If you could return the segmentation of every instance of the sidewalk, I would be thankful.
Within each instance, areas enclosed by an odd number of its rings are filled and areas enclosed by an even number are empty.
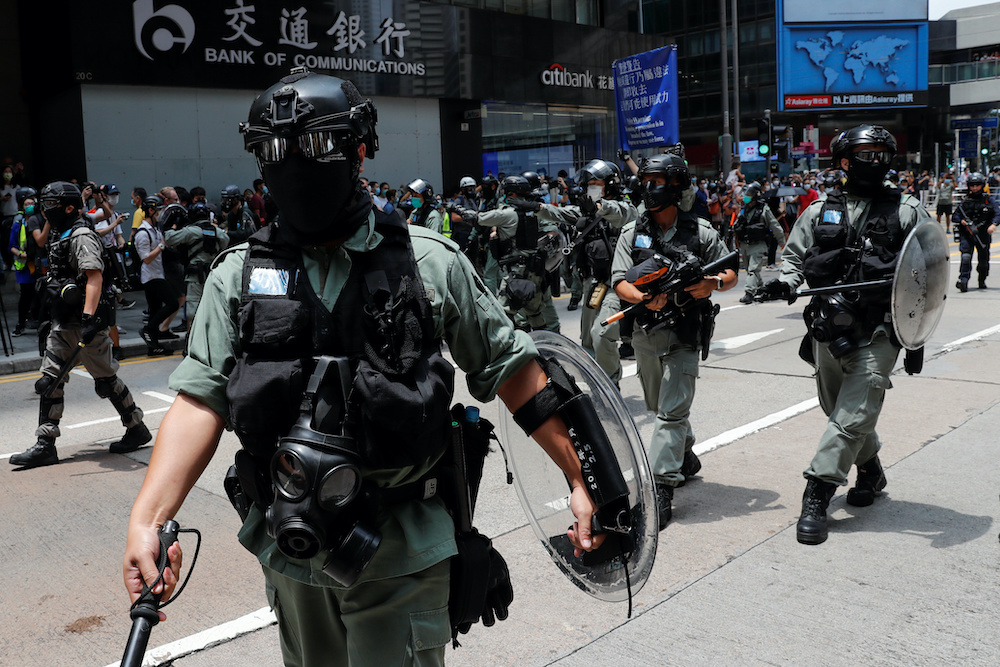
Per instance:
[[[8,347],[8,355],[2,355],[4,347],[0,346],[0,375],[38,371],[42,359],[38,351],[38,338],[35,330],[27,330],[24,335],[16,337],[11,336],[13,351]],[[125,298],[136,301],[135,306],[131,310],[117,310],[118,325],[128,332],[120,338],[123,358],[142,356],[146,355],[147,347],[139,335],[139,331],[143,326],[143,311],[147,305],[142,290],[126,293]],[[5,338],[8,331],[12,334],[17,322],[18,287],[12,272],[8,272],[6,282],[0,288],[4,308],[2,313]],[[179,353],[184,344],[184,335],[178,340],[163,341],[164,347]],[[174,319],[174,326],[180,321],[179,316]]]

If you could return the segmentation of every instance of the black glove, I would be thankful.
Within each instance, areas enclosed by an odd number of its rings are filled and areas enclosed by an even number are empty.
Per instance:
[[[495,549],[490,549],[490,576],[486,598],[486,605],[482,613],[482,622],[485,627],[492,627],[496,620],[506,620],[508,616],[508,609],[513,599],[513,592],[508,569],[505,561],[500,553]]]
[[[579,199],[579,207],[583,215],[587,217],[591,217],[597,212],[597,206],[595,202],[590,199],[590,197],[585,195]]]
[[[85,345],[89,345],[94,339],[100,329],[96,317],[92,315],[84,313],[81,319],[81,340]]]
[[[508,200],[509,204],[516,209],[531,212],[538,212],[541,208],[541,203],[521,198],[513,198]]]
[[[629,160],[631,156],[628,150],[623,149],[619,149],[616,154],[619,161],[623,162]]]
[[[444,205],[444,210],[450,213],[457,213],[461,215],[460,207],[453,201],[448,200]]]
[[[787,300],[790,304],[794,302],[796,298],[792,293],[790,285],[776,278],[764,284],[757,293],[755,300],[760,302],[773,301],[783,299]]]

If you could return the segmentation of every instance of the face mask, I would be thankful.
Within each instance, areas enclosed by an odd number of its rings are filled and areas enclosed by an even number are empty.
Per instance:
[[[876,162],[864,162],[852,159],[849,164],[846,188],[850,193],[862,196],[871,196],[881,191],[883,182],[889,170],[889,165]]]
[[[743,202],[744,204],[748,204],[751,202],[752,198],[749,196],[743,196]]]
[[[602,197],[603,193],[603,187],[598,185],[589,185],[587,189],[587,194],[590,199],[594,202],[598,201]]]
[[[415,210],[420,208],[422,205],[422,201],[417,197],[411,197],[410,202],[411,205]]]
[[[676,206],[680,201],[683,193],[683,185],[662,184],[656,184],[649,182],[643,187],[643,200],[647,208],[651,211],[658,211],[672,206]]]
[[[376,196],[380,196],[382,195],[382,191],[381,188],[379,188],[375,190],[375,194]]]
[[[289,228],[293,241],[301,243],[320,243],[341,238],[350,234],[366,221],[367,214],[359,217],[357,209],[361,198],[371,203],[367,193],[362,192],[356,178],[356,172],[348,159],[319,162],[296,153],[288,156],[280,163],[263,165],[263,177],[274,187],[273,196],[281,211],[281,226]]]
[[[263,186],[262,191],[264,194],[268,194],[269,193],[269,189],[267,186]]]
[[[53,228],[60,232],[65,230],[69,218],[63,206],[57,206],[43,211],[43,216]]]
[[[35,213],[36,207],[34,204],[29,205],[25,206],[24,211],[25,215],[32,215]]]
[[[112,207],[116,206],[119,202],[120,196],[119,194],[109,195],[109,202]]]

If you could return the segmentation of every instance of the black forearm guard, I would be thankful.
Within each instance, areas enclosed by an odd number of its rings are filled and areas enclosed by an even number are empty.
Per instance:
[[[557,412],[565,423],[570,437],[581,463],[581,470],[588,494],[598,508],[595,524],[596,531],[627,531],[631,524],[628,503],[628,489],[609,438],[597,416],[590,398],[577,387],[575,381],[555,359],[540,356],[536,359],[550,380],[543,389],[513,414],[514,420],[529,436]]]

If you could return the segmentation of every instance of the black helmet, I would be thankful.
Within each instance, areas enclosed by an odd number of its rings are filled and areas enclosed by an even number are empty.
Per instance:
[[[593,159],[582,168],[578,175],[578,180],[582,185],[592,180],[603,180],[605,197],[610,199],[620,196],[622,185],[622,173],[617,164],[600,159]]]
[[[149,194],[142,200],[142,206],[144,210],[151,208],[156,209],[161,209],[164,205],[164,199],[158,194]]]
[[[197,223],[211,219],[211,211],[205,203],[200,201],[193,204],[188,210],[188,218],[193,223]]]
[[[882,126],[876,125],[863,124],[842,132],[834,138],[831,144],[831,151],[835,166],[839,164],[840,158],[850,158],[854,147],[861,145],[867,145],[880,144],[885,145],[889,148],[891,155],[890,159],[896,155],[897,149],[897,144],[893,135]]]
[[[47,184],[42,190],[39,199],[43,211],[54,208],[72,205],[79,209],[83,207],[82,194],[80,188],[76,185],[72,183],[64,181],[57,181]]]
[[[662,185],[647,182],[644,187],[643,198],[647,208],[651,211],[658,211],[678,204],[683,194],[690,186],[690,175],[686,161],[678,155],[673,153],[655,155],[643,160],[638,174],[641,180],[644,176],[661,175],[665,178],[666,183]],[[679,183],[671,183],[676,179]]]
[[[407,185],[407,190],[419,195],[426,201],[434,197],[433,187],[425,179],[418,178]]]
[[[179,203],[172,203],[165,207],[158,217],[158,221],[162,229],[180,229],[187,225],[190,221],[188,210],[185,206]]]
[[[745,188],[742,195],[750,197],[752,201],[756,201],[760,196],[762,192],[762,186],[758,182],[754,181]]]
[[[230,211],[237,203],[242,201],[242,193],[239,187],[233,183],[224,187],[221,191],[221,207],[223,211]]]
[[[968,187],[975,185],[985,186],[986,180],[983,174],[979,172],[971,173],[967,178],[966,183]]]
[[[375,131],[377,112],[371,99],[363,99],[352,82],[331,76],[311,72],[302,68],[294,68],[291,73],[259,95],[252,104],[248,121],[240,126],[247,151],[253,153],[263,164],[283,161],[294,141],[305,157],[322,161],[334,154],[340,154],[342,147],[365,143],[369,159],[378,149],[378,139]],[[354,161],[353,151],[345,151],[345,156]]]
[[[528,195],[532,188],[528,180],[523,175],[514,175],[505,177],[502,183],[502,189],[505,195],[515,194],[523,197]]]
[[[36,197],[37,193],[35,189],[28,186],[24,186],[17,188],[15,194],[17,206],[19,210],[23,209],[25,200]]]
[[[545,195],[546,191],[542,189],[541,177],[536,171],[526,171],[521,173],[521,177],[525,179],[529,185],[529,191],[526,196],[537,197],[541,197]]]

